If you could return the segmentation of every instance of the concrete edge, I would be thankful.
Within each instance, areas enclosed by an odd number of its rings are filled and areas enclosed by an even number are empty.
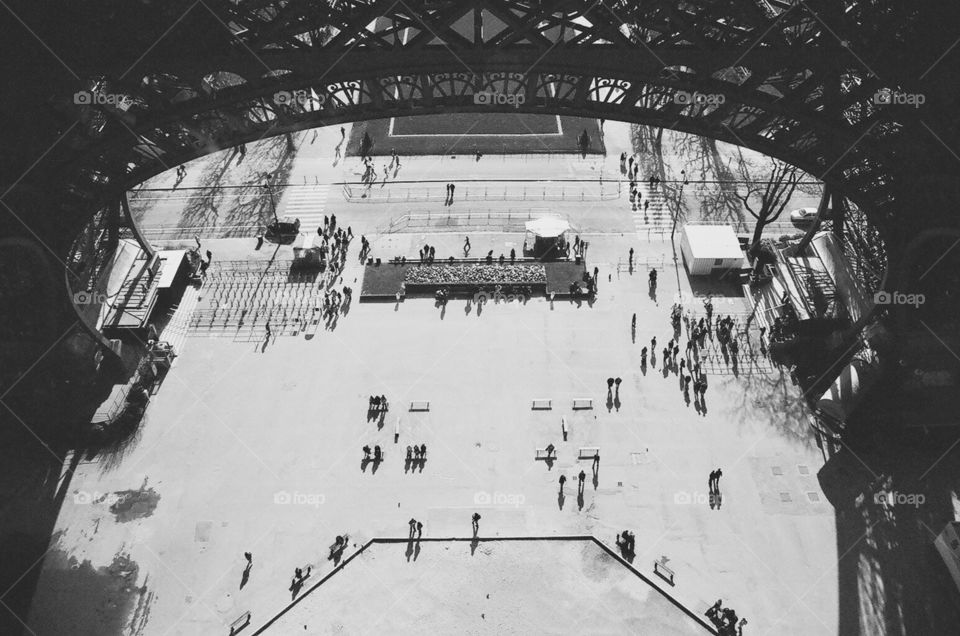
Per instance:
[[[656,590],[676,607],[714,636],[718,636],[718,631],[695,612],[690,609],[624,559],[605,543],[592,535],[552,535],[546,536],[467,537],[435,537],[421,538],[419,542],[435,542],[439,543],[458,542],[510,542],[525,541],[529,542],[540,541],[588,541],[592,542],[652,588]],[[262,634],[278,620],[314,591],[343,569],[354,559],[374,544],[398,544],[410,542],[410,537],[376,537],[370,539],[337,566],[252,633],[252,636]]]

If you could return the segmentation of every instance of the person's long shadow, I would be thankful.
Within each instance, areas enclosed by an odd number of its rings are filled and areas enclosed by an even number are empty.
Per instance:
[[[614,402],[612,394],[608,393],[606,402],[606,406],[608,410],[608,413],[613,411]]]
[[[684,397],[685,405],[689,408],[691,401],[689,391],[687,390],[688,391],[684,391]]]
[[[250,573],[252,568],[252,563],[248,563],[243,571],[239,589],[243,589],[245,585],[249,582]]]
[[[652,284],[649,288],[649,298],[655,302],[656,303],[657,303],[657,299],[656,286]]]
[[[631,330],[631,334],[632,344],[636,344],[636,328],[632,328]]]
[[[548,468],[548,471],[552,470],[552,468],[554,463],[554,459],[553,457],[549,457],[544,459],[544,461]]]
[[[478,317],[481,316],[483,308],[483,303],[481,302],[477,302],[476,305],[477,306],[476,313]]]
[[[477,548],[479,544],[479,540],[477,535],[475,533],[470,544],[470,548],[471,556],[474,556]]]
[[[385,421],[386,411],[380,411],[379,416],[379,418],[377,424],[377,429],[380,430],[384,427],[385,423]]]
[[[372,461],[372,459],[368,458],[363,458],[360,465],[362,473],[363,472],[365,472],[368,466]]]
[[[700,398],[702,415],[706,417],[708,410],[707,412],[707,407],[705,402],[705,398],[701,394],[701,400]]]
[[[471,313],[472,308],[472,304],[470,300],[468,299],[465,305],[464,311],[467,316]]]
[[[670,370],[669,363],[665,362],[662,368],[662,374],[664,379],[665,379],[669,376]]]
[[[294,579],[291,584],[290,590],[291,592],[291,600],[295,600],[304,583],[304,579]]]
[[[640,368],[641,370],[642,375],[646,376],[647,372],[647,365],[646,361],[643,361]]]
[[[418,462],[419,472],[422,473],[426,462],[426,458],[422,457]]]
[[[565,496],[563,490],[558,491],[558,504],[560,511],[561,509],[562,512],[565,501]]]
[[[598,487],[599,481],[599,468],[595,465],[593,469],[593,476],[592,481],[595,491]]]
[[[613,405],[615,409],[619,412],[622,403],[619,397],[619,393],[617,392],[614,398]]]
[[[445,301],[441,306],[440,318],[442,321],[445,317],[446,312],[447,308],[447,304]]]
[[[415,544],[413,556],[413,560],[416,562],[420,554],[421,548],[421,544],[419,540],[420,539],[418,539]]]
[[[405,473],[409,473],[412,465],[413,463],[413,459],[408,457],[405,461],[404,467],[404,471]]]
[[[578,492],[577,502],[578,506],[578,509],[582,511],[582,510],[584,506],[584,493],[582,488],[580,488]]]
[[[372,474],[375,474],[379,468],[380,465],[382,461],[382,459],[380,460],[373,460],[371,471]]]
[[[408,540],[407,548],[405,554],[408,562],[410,562],[413,556],[414,552],[414,540],[412,536]]]

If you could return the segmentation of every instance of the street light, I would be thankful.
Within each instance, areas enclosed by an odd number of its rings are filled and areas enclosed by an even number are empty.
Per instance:
[[[272,212],[275,219],[276,226],[279,231],[279,220],[277,216],[276,203],[273,191],[272,176],[269,172],[266,175],[266,180],[262,186],[268,193],[270,199]]]

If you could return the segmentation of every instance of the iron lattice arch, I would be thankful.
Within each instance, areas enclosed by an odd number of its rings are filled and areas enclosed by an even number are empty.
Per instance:
[[[84,207],[191,158],[262,137],[311,127],[366,119],[442,112],[492,110],[589,116],[664,126],[745,146],[781,158],[834,185],[866,211],[880,228],[893,226],[906,190],[918,174],[935,175],[950,151],[919,124],[919,109],[907,104],[884,103],[875,96],[910,92],[903,78],[912,76],[894,63],[924,28],[916,10],[875,1],[829,0],[648,1],[498,0],[227,0],[203,4],[206,10],[179,15],[174,29],[208,33],[202,44],[165,34],[135,61],[87,57],[80,81],[71,83],[54,104],[63,116],[80,122],[45,162]],[[882,79],[873,68],[894,69]],[[865,59],[864,50],[887,52]]]

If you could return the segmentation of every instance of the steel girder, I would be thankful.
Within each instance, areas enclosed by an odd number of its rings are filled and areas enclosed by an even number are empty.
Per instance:
[[[636,1],[614,0],[223,0],[204,4],[223,30],[195,50],[166,46],[162,40],[135,60],[88,53],[76,62],[80,81],[64,84],[55,106],[62,121],[79,122],[34,173],[57,176],[69,208],[89,216],[91,204],[183,161],[263,136],[321,125],[383,117],[490,109],[589,116],[660,125],[740,144],[788,161],[831,183],[866,210],[880,227],[894,225],[908,183],[948,156],[942,144],[925,133],[916,108],[880,103],[875,96],[886,91],[910,92],[909,73],[893,61],[910,59],[916,8],[892,9],[877,1],[673,0]],[[515,96],[511,107],[477,103],[477,94]],[[866,55],[880,39],[886,44],[881,53]],[[86,91],[87,103],[76,103],[77,91]],[[882,61],[884,79],[870,69]],[[196,18],[191,12],[180,19],[185,24]]]

